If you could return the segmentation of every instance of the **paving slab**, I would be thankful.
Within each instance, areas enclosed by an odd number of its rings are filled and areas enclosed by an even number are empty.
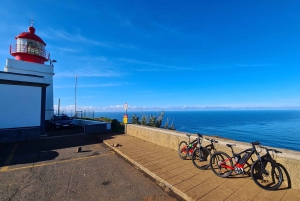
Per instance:
[[[249,176],[234,175],[229,178],[221,178],[216,176],[210,169],[204,170],[197,169],[189,158],[183,160],[179,158],[177,151],[163,147],[158,145],[129,135],[123,134],[124,135],[104,136],[100,136],[104,143],[109,146],[113,150],[159,182],[172,190],[181,197],[186,200],[202,200],[216,200],[220,201],[225,200],[281,200],[296,201],[300,200],[300,190],[297,190],[289,188],[283,184],[277,191],[269,191],[259,188],[252,180]],[[119,143],[121,146],[115,147],[110,145]]]

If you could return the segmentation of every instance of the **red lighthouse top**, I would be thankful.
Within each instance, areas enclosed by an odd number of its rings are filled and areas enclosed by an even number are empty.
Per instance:
[[[29,26],[31,27],[28,27],[28,32],[23,32],[19,34],[19,35],[14,38],[17,40],[19,38],[31,39],[32,40],[37,41],[44,44],[46,47],[46,44],[40,37],[35,34],[35,28],[33,26]]]
[[[48,61],[50,55],[45,49],[46,44],[40,37],[35,34],[35,29],[32,24],[28,29],[28,32],[23,32],[21,33],[17,36],[15,38],[17,42],[15,45],[11,45],[10,48],[10,54],[15,57],[16,60],[20,60],[29,62],[33,62],[37,63],[44,64],[44,62]]]

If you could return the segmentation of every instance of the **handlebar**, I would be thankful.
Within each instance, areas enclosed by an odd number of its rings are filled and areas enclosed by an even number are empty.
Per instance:
[[[214,139],[206,138],[204,138],[212,143],[218,143],[218,141]]]
[[[260,147],[264,149],[268,152],[271,151],[275,153],[282,153],[282,152],[275,149],[271,149],[263,146]]]
[[[203,135],[199,133],[195,133],[199,136],[197,137],[203,138]]]
[[[255,145],[259,145],[261,144],[257,141],[253,142],[250,143],[254,146]]]

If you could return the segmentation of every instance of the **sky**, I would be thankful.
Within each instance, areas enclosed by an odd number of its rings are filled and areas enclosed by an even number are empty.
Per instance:
[[[102,111],[124,111],[124,103],[128,103],[128,110],[185,110],[218,109],[300,109],[300,1],[275,1],[253,0],[249,1],[193,0],[147,0],[143,1],[127,0],[89,0],[83,1],[75,0],[42,0],[38,1],[28,0],[3,0],[0,9],[0,59],[3,69],[7,58],[14,58],[9,53],[9,46],[16,43],[15,36],[28,30],[32,18],[36,33],[47,44],[46,49],[53,59],[58,61],[54,65],[54,109],[57,110],[58,99],[63,110],[74,110],[75,98],[75,83],[77,74],[76,103],[78,110]]]

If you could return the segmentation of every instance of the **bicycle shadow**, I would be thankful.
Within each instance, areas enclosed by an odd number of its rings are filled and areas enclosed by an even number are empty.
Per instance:
[[[287,170],[282,164],[278,163],[277,164],[281,170],[283,174],[283,182],[279,188],[278,190],[283,190],[291,188],[291,179],[289,174]]]
[[[291,179],[289,174],[286,168],[280,163],[279,163],[275,160],[277,156],[276,154],[272,155],[271,154],[267,154],[262,157],[265,157],[271,159],[276,162],[276,163],[279,167],[283,175],[283,181],[281,185],[277,190],[283,190],[291,188]]]

